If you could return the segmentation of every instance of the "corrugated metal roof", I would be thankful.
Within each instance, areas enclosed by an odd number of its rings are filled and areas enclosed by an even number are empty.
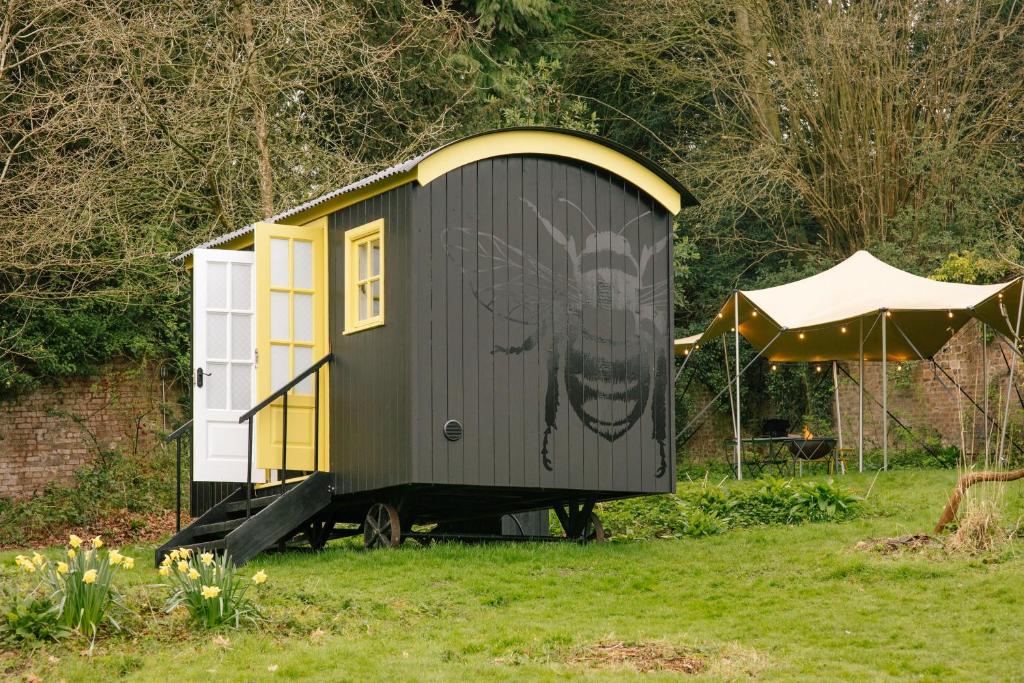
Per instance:
[[[436,148],[361,179],[267,218],[262,222],[275,223],[293,216],[340,196],[369,186],[384,179],[410,171],[425,158],[441,148]],[[199,249],[213,248],[231,241],[254,231],[255,224],[250,224],[203,243],[176,256],[172,261],[182,261],[193,252]]]
[[[588,139],[616,150],[649,168],[680,193],[684,206],[697,204],[697,200],[674,178],[654,162],[640,155],[630,148],[592,134],[572,130],[546,127],[523,127],[481,132],[440,146],[395,165],[270,217],[266,218],[263,222],[274,223],[292,217],[318,205],[343,195],[372,185],[387,178],[413,170],[423,160],[442,149],[462,141],[489,134],[515,130],[526,130],[555,132]],[[256,224],[250,224],[241,228],[203,243],[176,256],[172,261],[181,262],[195,250],[216,247],[253,231]]]

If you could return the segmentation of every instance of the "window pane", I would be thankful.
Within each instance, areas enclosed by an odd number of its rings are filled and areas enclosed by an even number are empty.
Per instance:
[[[272,339],[285,340],[290,339],[289,322],[289,294],[282,292],[271,292],[270,321],[270,333]]]
[[[370,242],[371,248],[371,276],[379,275],[381,270],[381,260],[380,239],[375,239]]]
[[[204,378],[204,387],[198,391],[206,391],[207,408],[211,409],[222,410],[227,409],[227,364],[221,363],[210,363],[203,369],[210,374]]]
[[[374,317],[379,316],[381,311],[381,300],[380,295],[381,285],[381,281],[379,278],[372,281],[371,286],[372,297],[371,316]]]
[[[235,263],[231,265],[231,282],[232,310],[251,310],[251,274],[252,266],[249,264]]]
[[[287,239],[271,238],[270,243],[270,264],[271,286],[290,287],[289,270],[289,247]]]
[[[253,355],[252,336],[252,316],[248,314],[232,314],[231,319],[231,357],[233,360],[250,361]]]
[[[293,248],[294,268],[293,272],[294,282],[294,287],[301,289],[313,289],[313,251],[311,242],[297,240],[293,242]]]
[[[245,411],[252,407],[254,403],[252,393],[252,366],[248,364],[233,364],[231,368],[231,409]]]
[[[309,368],[313,364],[312,348],[308,347],[296,346],[294,349],[294,355],[295,375]],[[295,389],[295,394],[312,395],[313,389],[313,378],[310,376],[299,383]]]
[[[368,277],[368,244],[364,242],[357,245],[358,261],[358,279],[362,280]]]
[[[275,391],[288,382],[291,378],[291,373],[289,353],[289,345],[271,344],[270,362],[271,392]]]
[[[219,262],[209,262],[207,269],[207,308],[227,308],[228,304],[227,299],[227,263]]]
[[[309,294],[295,293],[293,297],[294,325],[294,341],[313,341],[313,296]]]
[[[224,313],[214,313],[208,312],[206,316],[206,352],[207,358],[222,359],[227,359],[228,342],[227,335],[228,316]]]
[[[368,286],[364,284],[359,286],[358,299],[358,313],[357,320],[362,321],[369,317],[368,315],[369,305],[368,299],[369,297]]]

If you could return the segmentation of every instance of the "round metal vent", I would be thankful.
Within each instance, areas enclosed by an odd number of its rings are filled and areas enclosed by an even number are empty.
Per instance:
[[[461,439],[463,435],[463,426],[461,422],[454,419],[452,419],[445,422],[443,426],[443,433],[446,439],[453,442]]]

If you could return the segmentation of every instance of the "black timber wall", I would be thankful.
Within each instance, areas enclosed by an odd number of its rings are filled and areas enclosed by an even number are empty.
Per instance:
[[[416,283],[410,275],[411,235],[409,208],[411,185],[404,185],[334,213],[329,216],[328,247],[329,252],[328,285],[330,300],[329,334],[335,358],[331,368],[330,411],[330,458],[339,493],[376,489],[410,481],[412,444],[410,440],[412,377],[411,357],[412,329],[411,294]],[[379,218],[384,218],[385,325],[344,336],[345,268],[343,231],[360,226]]]
[[[412,471],[417,482],[615,492],[661,492],[675,489],[671,381],[671,216],[645,193],[615,175],[567,160],[532,156],[511,156],[471,163],[414,190],[412,205],[416,239],[413,263],[415,324]],[[452,443],[444,438],[441,425],[450,418],[464,424],[464,438]]]

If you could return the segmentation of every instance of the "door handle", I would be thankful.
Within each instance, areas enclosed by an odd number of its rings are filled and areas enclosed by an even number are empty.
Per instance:
[[[203,387],[204,379],[203,381],[204,376],[209,376],[213,373],[204,372],[202,367],[198,367],[196,371],[196,385],[198,389]]]

